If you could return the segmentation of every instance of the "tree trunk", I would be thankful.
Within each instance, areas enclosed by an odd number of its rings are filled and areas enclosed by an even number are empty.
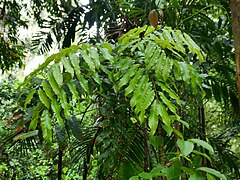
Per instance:
[[[63,152],[59,146],[59,155],[58,153],[59,158],[58,163],[58,180],[61,180],[62,170],[62,158]]]
[[[238,101],[240,105],[240,0],[230,0],[230,6],[232,21],[232,28],[234,39],[235,52],[236,66],[237,83]]]

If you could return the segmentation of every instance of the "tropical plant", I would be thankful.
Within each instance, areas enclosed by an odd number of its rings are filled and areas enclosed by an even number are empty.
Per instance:
[[[159,175],[169,178],[178,177],[203,177],[202,172],[224,178],[220,173],[210,168],[202,167],[197,159],[202,156],[212,161],[206,153],[202,153],[194,143],[213,153],[212,147],[202,140],[184,137],[180,130],[189,126],[180,116],[179,112],[182,103],[179,95],[183,94],[205,96],[202,87],[202,77],[191,63],[197,59],[202,62],[205,57],[201,50],[187,34],[177,30],[173,30],[169,27],[157,30],[149,26],[133,29],[119,39],[119,46],[103,42],[93,46],[83,43],[78,46],[73,46],[51,56],[37,69],[27,77],[21,87],[22,93],[20,98],[24,100],[22,104],[22,113],[27,115],[20,127],[29,131],[17,136],[18,141],[31,137],[37,128],[46,142],[51,143],[55,135],[59,145],[59,163],[61,163],[62,154],[67,146],[67,135],[72,134],[76,140],[74,159],[82,159],[83,179],[86,179],[91,169],[91,156],[97,158],[99,164],[98,179],[105,179],[112,178],[117,179],[122,178],[127,179],[143,170],[147,172],[159,162],[163,170]],[[190,157],[196,163],[187,163]]]

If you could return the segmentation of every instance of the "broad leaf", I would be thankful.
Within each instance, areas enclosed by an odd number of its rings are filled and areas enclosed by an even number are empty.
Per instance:
[[[58,96],[60,93],[60,89],[51,71],[50,70],[47,74],[47,77],[51,86],[54,93]]]
[[[49,101],[46,94],[45,93],[40,87],[38,91],[39,98],[44,105],[49,109],[50,105]]]
[[[65,57],[61,59],[61,60],[66,71],[67,72],[69,72],[73,78],[74,74],[74,70],[71,64],[70,59],[70,58]]]
[[[44,110],[41,117],[41,127],[43,134],[43,138],[49,143],[51,143],[52,139],[52,120],[50,114],[48,110]]]
[[[56,116],[58,122],[61,126],[62,128],[64,126],[64,122],[62,118],[60,112],[61,114],[61,107],[59,105],[58,101],[55,99],[53,99],[52,102],[51,107]]]
[[[184,154],[182,155],[186,157],[187,156],[192,152],[194,148],[194,144],[190,142],[179,139],[177,142],[178,148],[179,146],[181,153]]]
[[[32,100],[34,93],[35,95],[36,90],[37,89],[33,89],[27,96],[25,100],[24,107],[25,110],[27,106],[31,101]]]
[[[151,130],[151,134],[153,135],[155,133],[158,126],[159,117],[160,113],[160,105],[158,100],[155,100],[152,105],[150,111],[149,119],[148,120],[148,124]]]
[[[211,168],[205,167],[201,167],[196,169],[199,171],[203,171],[213,175],[223,180],[227,180],[227,178],[222,174],[218,171],[215,170]]]
[[[51,87],[47,81],[46,80],[42,80],[41,86],[42,85],[44,91],[48,97],[48,98],[52,100],[54,95],[54,94]]]
[[[59,64],[55,64],[52,68],[52,72],[53,76],[59,87],[61,87],[63,83],[63,76],[61,71],[60,68]]]
[[[167,180],[179,180],[179,179],[181,172],[181,165],[178,159],[176,159],[171,166],[166,168],[167,178]]]

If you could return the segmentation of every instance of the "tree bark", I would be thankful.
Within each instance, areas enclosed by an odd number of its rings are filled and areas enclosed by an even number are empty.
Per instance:
[[[62,160],[63,152],[59,146],[59,152],[58,157],[59,155],[58,166],[58,180],[61,180],[62,172]]]
[[[230,6],[232,21],[232,28],[234,39],[235,54],[236,64],[236,69],[237,83],[238,101],[240,105],[240,0],[230,0]]]

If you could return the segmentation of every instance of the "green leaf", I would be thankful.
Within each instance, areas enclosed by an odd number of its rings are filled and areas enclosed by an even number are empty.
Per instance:
[[[54,93],[58,96],[60,93],[60,89],[57,83],[56,82],[56,81],[51,71],[50,70],[47,74],[47,77],[51,86]]]
[[[169,101],[165,95],[163,94],[165,93],[159,92],[160,97],[162,101],[163,101],[166,106],[167,104],[167,108],[169,108],[175,115],[176,113],[176,107],[170,102],[172,101]]]
[[[166,107],[163,105],[164,104],[159,101],[160,114],[164,123],[168,126],[171,126],[171,119],[169,115],[166,110]]]
[[[150,136],[150,137],[149,141],[151,145],[153,145],[154,148],[158,148],[161,143],[161,139],[160,136]]]
[[[78,80],[82,79],[81,78],[81,73],[80,69],[78,56],[75,54],[69,54],[70,61],[71,63]]]
[[[205,180],[206,178],[200,174],[196,173],[197,174],[191,175],[190,176],[189,180]]]
[[[93,60],[91,59],[87,53],[87,50],[83,50],[82,49],[81,54],[83,58],[87,64],[90,70],[94,72],[95,72],[95,68]]]
[[[138,83],[137,87],[136,87],[134,92],[133,95],[133,96],[130,101],[130,104],[132,108],[136,106],[137,104],[138,102],[139,104],[139,99],[143,98],[140,96],[144,93],[146,92],[143,92],[143,89],[148,82],[148,79],[146,75],[143,75],[139,82]]]
[[[121,89],[121,87],[122,87],[128,83],[129,83],[130,78],[135,74],[139,66],[140,65],[135,64],[137,65],[133,65],[131,68],[130,67],[120,80],[118,84],[118,88]]]
[[[181,169],[186,172],[186,173],[190,175],[194,175],[195,173],[195,171],[193,169],[182,166]]]
[[[69,105],[67,101],[66,93],[62,88],[61,90],[59,98],[60,96],[60,102],[61,106],[64,110],[64,115],[67,120],[70,116],[69,109]]]
[[[182,155],[186,157],[187,156],[192,152],[194,148],[194,144],[188,141],[186,141],[179,139],[177,142],[178,147],[179,147],[182,154],[184,154]]]
[[[64,150],[67,146],[68,145],[66,135],[66,131],[64,127],[61,127],[58,123],[55,127],[56,134],[57,140],[58,143],[61,150]]]
[[[26,108],[26,106],[30,103],[32,99],[34,94],[35,94],[36,90],[37,89],[34,89],[31,91],[30,92],[27,96],[25,100],[24,107],[25,110]]]
[[[199,145],[206,149],[207,149],[211,152],[209,153],[214,153],[214,151],[211,145],[210,145],[206,142],[202,140],[196,139],[191,139],[187,140],[190,141]]]
[[[139,180],[139,177],[137,176],[133,176],[128,180]]]
[[[69,118],[68,120],[69,128],[70,128],[72,132],[74,137],[78,140],[81,141],[83,137],[83,135],[82,128],[80,124],[80,120],[78,118],[74,117],[73,118]]]
[[[88,81],[83,77],[85,76],[80,75],[79,78],[81,79],[78,79],[80,84],[85,91],[86,92],[88,93],[89,92]]]
[[[74,70],[72,66],[69,58],[65,57],[64,56],[61,60],[66,71],[67,72],[69,72],[70,73],[73,78],[74,76]]]
[[[112,50],[111,45],[110,43],[103,43],[101,44],[102,48],[101,50],[106,49],[108,50],[108,53],[112,54]],[[104,55],[103,54],[103,56],[104,56]]]
[[[41,86],[42,85],[44,91],[48,97],[48,98],[52,100],[54,95],[54,94],[51,87],[47,81],[46,80],[42,80]]]
[[[113,62],[113,56],[110,54],[112,53],[111,50],[112,52],[111,48],[112,47],[108,48],[103,48],[102,47],[101,52],[104,58],[105,59],[109,60],[112,65]]]
[[[45,93],[41,88],[39,88],[38,93],[40,99],[43,104],[49,109],[50,105],[49,101],[46,94]]]
[[[162,89],[163,90],[168,93],[171,98],[176,100],[176,101],[180,106],[180,98],[179,97],[168,85],[161,82],[158,83],[158,84]]]
[[[128,87],[125,89],[125,96],[126,96],[133,92],[138,83],[139,79],[142,77],[144,70],[143,68],[140,68],[129,83]]]
[[[40,117],[36,116],[31,120],[29,127],[30,130],[32,130],[36,129],[38,122],[39,118]]]
[[[193,154],[194,153],[198,155],[201,155],[207,159],[208,159],[211,164],[212,162],[212,161],[210,157],[206,154],[195,150],[193,150]]]
[[[13,138],[13,141],[22,140],[23,140],[29,137],[36,136],[38,134],[38,130],[34,130],[36,131],[30,131],[26,133],[22,133],[18,135]]]
[[[37,106],[33,109],[32,114],[33,119],[32,119],[30,124],[29,129],[32,130],[36,129],[39,119],[40,118],[39,113],[42,107],[43,106],[41,102],[38,102]]]
[[[227,178],[222,174],[218,171],[215,170],[211,168],[205,167],[199,167],[201,168],[197,168],[196,170],[201,171],[203,171],[213,175],[223,180],[227,180]]]
[[[55,64],[54,66],[53,64],[52,71],[53,76],[59,87],[61,87],[63,83],[63,77],[59,64]]]
[[[150,173],[154,175],[154,174],[159,173],[164,169],[164,166],[160,165],[158,165],[158,166],[153,168]]]
[[[154,100],[154,101],[151,107],[150,112],[149,118],[148,120],[148,124],[151,130],[151,134],[153,135],[155,133],[158,126],[159,117],[160,113],[160,107],[159,102],[158,100]]]
[[[182,75],[184,81],[189,81],[190,77],[189,72],[188,64],[184,62],[178,62]]]
[[[61,107],[59,105],[58,101],[55,99],[53,99],[52,102],[51,107],[56,116],[58,122],[61,126],[62,128],[64,126],[64,122],[62,118],[60,112],[61,114]]]
[[[92,62],[93,62],[96,69],[99,69],[100,65],[99,59],[99,55],[96,49],[95,48],[91,48],[87,51],[89,51],[89,54],[92,60]]]
[[[139,177],[146,179],[152,179],[152,174],[145,172],[143,172],[139,174]]]
[[[77,88],[73,81],[69,81],[67,84],[67,85],[69,89],[72,94],[72,99],[79,100],[80,100],[80,98],[79,94],[77,90]]]
[[[178,159],[176,159],[173,163],[171,167],[167,167],[166,170],[167,176],[167,180],[179,180],[179,179],[181,172],[181,165]]]
[[[43,135],[43,138],[49,143],[53,142],[52,141],[52,118],[51,120],[50,114],[48,110],[44,110],[41,116],[41,127]]]

